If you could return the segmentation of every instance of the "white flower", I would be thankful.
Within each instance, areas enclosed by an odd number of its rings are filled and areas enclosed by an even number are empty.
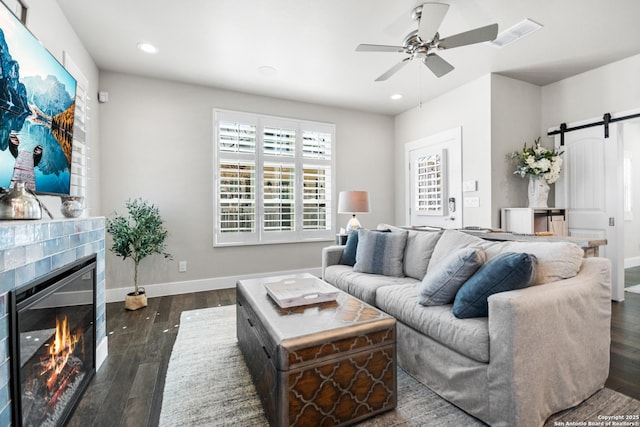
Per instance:
[[[517,159],[516,171],[515,169],[514,174],[524,177],[529,176],[542,177],[550,184],[559,179],[561,168],[563,161],[559,156],[563,153],[555,150],[552,151],[545,148],[540,145],[540,138],[536,138],[532,147],[527,147],[526,142],[521,152],[512,152],[511,157]]]

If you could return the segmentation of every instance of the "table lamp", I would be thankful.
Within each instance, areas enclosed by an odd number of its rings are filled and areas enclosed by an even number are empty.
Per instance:
[[[361,228],[361,224],[356,217],[356,213],[368,213],[370,209],[369,205],[368,192],[364,191],[343,191],[339,193],[338,208],[338,213],[348,213],[352,214],[352,217],[347,224],[346,229],[348,233],[353,230],[357,230]]]

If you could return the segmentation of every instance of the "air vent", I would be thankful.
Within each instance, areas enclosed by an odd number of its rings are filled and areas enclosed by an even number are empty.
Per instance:
[[[506,46],[542,28],[542,25],[535,22],[529,19],[525,19],[499,34],[495,40],[491,42],[491,45],[497,48],[501,48]]]

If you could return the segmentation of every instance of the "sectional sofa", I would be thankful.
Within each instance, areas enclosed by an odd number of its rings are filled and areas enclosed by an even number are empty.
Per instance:
[[[413,230],[381,225],[382,232],[360,230],[357,246],[350,235],[346,246],[331,246],[323,250],[323,280],[393,315],[397,320],[397,354],[400,367],[432,390],[468,413],[493,426],[541,426],[551,414],[577,405],[603,387],[609,371],[610,321],[610,264],[606,258],[583,258],[583,252],[577,245],[567,242],[492,242],[458,231],[449,230],[434,232]],[[515,254],[524,254],[528,261],[527,279],[513,289],[474,299],[484,305],[485,315],[457,316],[458,298],[466,284],[476,281],[492,260],[496,262]],[[442,295],[439,288],[428,297],[423,294],[426,285],[434,286],[434,278],[447,283],[455,274],[447,266],[464,248],[480,255],[480,266],[449,295]],[[513,268],[502,268],[508,277]]]

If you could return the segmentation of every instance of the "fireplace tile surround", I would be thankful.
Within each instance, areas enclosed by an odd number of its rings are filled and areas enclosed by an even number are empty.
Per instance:
[[[47,273],[85,256],[95,253],[97,257],[96,276],[96,344],[97,349],[96,368],[106,359],[107,349],[105,306],[105,221],[103,217],[62,219],[31,221],[0,221],[0,425],[9,425],[11,421],[9,341],[9,292],[14,290]]]

